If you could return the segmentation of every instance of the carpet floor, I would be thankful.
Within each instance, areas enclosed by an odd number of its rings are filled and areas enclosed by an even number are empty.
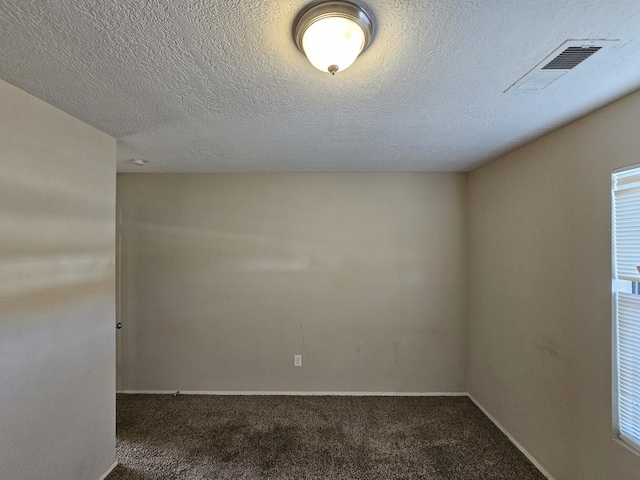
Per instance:
[[[311,479],[390,479],[465,480],[477,479],[542,480],[546,479],[526,458],[467,397],[383,397],[136,395],[119,394],[117,398],[117,433],[116,454],[119,464],[106,479],[116,480]]]

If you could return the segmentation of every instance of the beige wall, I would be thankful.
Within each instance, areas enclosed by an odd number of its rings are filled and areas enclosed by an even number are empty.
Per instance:
[[[640,94],[634,94],[473,172],[469,178],[469,340],[468,387],[471,394],[558,480],[640,479],[640,458],[612,440],[610,190],[611,169],[640,161]]]
[[[67,480],[96,480],[114,463],[115,412],[114,302],[115,140],[0,80],[0,446],[0,478],[15,480],[63,479]]]
[[[460,174],[197,174],[123,174],[118,176],[118,207],[122,214],[122,322],[122,390],[413,392],[466,392],[465,271],[466,178]],[[293,368],[293,354],[303,354],[303,368]]]

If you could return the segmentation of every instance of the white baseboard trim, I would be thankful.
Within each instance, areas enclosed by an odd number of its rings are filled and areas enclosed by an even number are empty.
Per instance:
[[[177,391],[180,395],[238,395],[271,396],[402,396],[406,397],[447,396],[467,396],[468,392],[356,392],[334,391],[198,391],[154,390],[121,390],[116,393],[129,394],[176,394]]]
[[[111,466],[98,480],[105,480],[108,475],[115,469],[118,464],[118,463],[116,460]]]
[[[505,434],[508,438],[547,479],[551,480],[555,480],[551,475],[509,432],[470,394],[468,394],[469,397],[480,410]]]

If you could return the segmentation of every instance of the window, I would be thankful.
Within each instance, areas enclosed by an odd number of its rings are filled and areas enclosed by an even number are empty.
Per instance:
[[[640,452],[640,219],[640,166],[636,166],[616,171],[612,174],[612,236],[614,310],[614,420],[616,432],[621,440]]]

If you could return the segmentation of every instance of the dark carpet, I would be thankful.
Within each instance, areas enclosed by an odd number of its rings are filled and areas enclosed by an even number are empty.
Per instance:
[[[116,453],[119,464],[106,480],[186,479],[191,480],[234,479],[397,479],[458,480],[482,479],[541,480],[545,478],[467,397],[373,397],[283,396],[117,395],[117,438]]]

